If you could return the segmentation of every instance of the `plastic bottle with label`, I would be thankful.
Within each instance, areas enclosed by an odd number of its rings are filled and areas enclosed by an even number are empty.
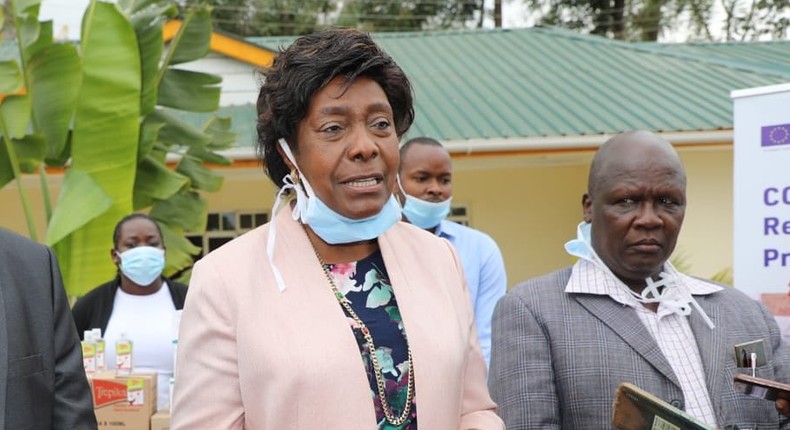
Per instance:
[[[87,375],[92,375],[96,373],[96,344],[93,339],[93,332],[90,330],[85,330],[81,345],[84,369]]]
[[[119,338],[116,342],[115,348],[116,354],[116,373],[122,375],[127,375],[132,373],[133,369],[133,344],[131,340],[126,338],[125,333],[121,333]]]
[[[96,350],[95,359],[96,363],[95,367],[97,372],[101,372],[106,370],[107,366],[105,352],[105,342],[102,337],[101,328],[95,328],[91,330],[92,334],[92,338],[96,346]]]

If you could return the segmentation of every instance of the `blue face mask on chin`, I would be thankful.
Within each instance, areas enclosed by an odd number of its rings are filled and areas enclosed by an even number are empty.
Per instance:
[[[431,202],[409,195],[404,191],[399,174],[398,179],[398,186],[402,194],[406,197],[406,201],[403,205],[403,213],[410,222],[420,228],[427,229],[436,227],[450,212],[450,205],[453,201],[453,197],[441,202]]]
[[[440,202],[431,202],[423,200],[407,194],[403,188],[400,176],[398,176],[397,180],[400,191],[405,198],[403,209],[403,214],[410,223],[423,229],[430,229],[439,225],[441,221],[445,219],[450,212],[452,197]]]
[[[301,186],[292,182],[293,178],[287,175],[286,180],[281,192],[292,187],[297,193],[296,203],[293,212],[293,217],[310,227],[321,239],[330,244],[344,244],[375,239],[397,223],[401,218],[401,208],[396,198],[392,194],[378,214],[362,219],[352,219],[339,214],[325,204],[315,193],[304,176],[300,175]],[[278,143],[289,160],[298,169],[293,155],[284,139],[279,139]]]
[[[423,229],[430,229],[436,227],[440,222],[446,218],[450,211],[452,197],[442,202],[431,202],[419,199],[409,195],[404,192],[405,200],[403,208],[403,213],[409,222]]]

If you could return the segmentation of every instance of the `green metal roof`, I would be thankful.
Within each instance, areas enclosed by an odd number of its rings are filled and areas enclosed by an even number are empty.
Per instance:
[[[648,49],[656,49],[668,53],[684,56],[701,56],[708,60],[716,60],[738,64],[738,67],[745,67],[761,72],[787,74],[790,70],[790,40],[786,41],[748,42],[734,42],[718,43],[706,42],[675,44],[653,43],[640,43],[640,47]]]
[[[731,90],[790,82],[790,43],[763,42],[713,45],[665,45],[623,42],[552,28],[488,30],[373,34],[374,39],[400,64],[412,81],[415,93],[417,118],[409,136],[425,135],[444,140],[483,140],[551,136],[578,136],[614,133],[637,128],[668,132],[721,130],[732,128]],[[294,38],[252,38],[251,42],[273,49],[289,44]]]
[[[790,82],[790,41],[774,42],[661,44],[624,42],[552,28],[535,27],[527,29],[474,30],[373,34],[374,38],[406,71],[414,86],[416,118],[408,136],[426,135],[445,141],[464,141],[489,142],[528,138],[603,135],[637,128],[663,132],[728,130],[732,128],[732,90]],[[220,114],[233,117],[233,130],[239,134],[238,147],[253,146],[255,138],[255,105],[223,107]],[[291,44],[295,37],[247,38],[249,42],[274,50]],[[184,117],[196,125],[203,125],[206,115],[189,115]]]

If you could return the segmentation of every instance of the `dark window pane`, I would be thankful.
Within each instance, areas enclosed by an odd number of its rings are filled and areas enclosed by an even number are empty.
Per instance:
[[[467,216],[467,211],[466,207],[452,207],[451,209],[450,216],[454,216],[463,217]]]
[[[216,231],[220,230],[219,218],[219,214],[215,213],[209,213],[208,216],[206,231]]]
[[[224,244],[232,240],[234,238],[232,237],[211,237],[209,238],[208,239],[208,251],[210,252],[218,248]]]
[[[223,220],[222,231],[234,231],[236,228],[236,217],[234,212],[227,212],[222,215]]]
[[[255,227],[260,226],[268,222],[268,214],[264,213],[258,213],[254,215],[255,219]]]
[[[246,230],[253,228],[253,223],[252,225],[253,220],[253,216],[250,214],[241,214],[239,217],[240,228]]]

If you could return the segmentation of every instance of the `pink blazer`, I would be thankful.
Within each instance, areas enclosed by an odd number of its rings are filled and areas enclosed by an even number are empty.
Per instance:
[[[194,268],[181,321],[172,414],[172,429],[253,429],[257,430],[320,429],[356,430],[377,429],[371,392],[357,343],[304,232],[286,207],[274,220],[277,224],[274,260],[285,281],[286,290],[278,291],[265,251],[270,223],[240,237],[201,259]],[[458,257],[449,243],[407,223],[398,223],[378,239],[414,356],[418,427],[429,430],[458,429],[505,429],[486,387],[486,369],[474,330],[473,317]]]

